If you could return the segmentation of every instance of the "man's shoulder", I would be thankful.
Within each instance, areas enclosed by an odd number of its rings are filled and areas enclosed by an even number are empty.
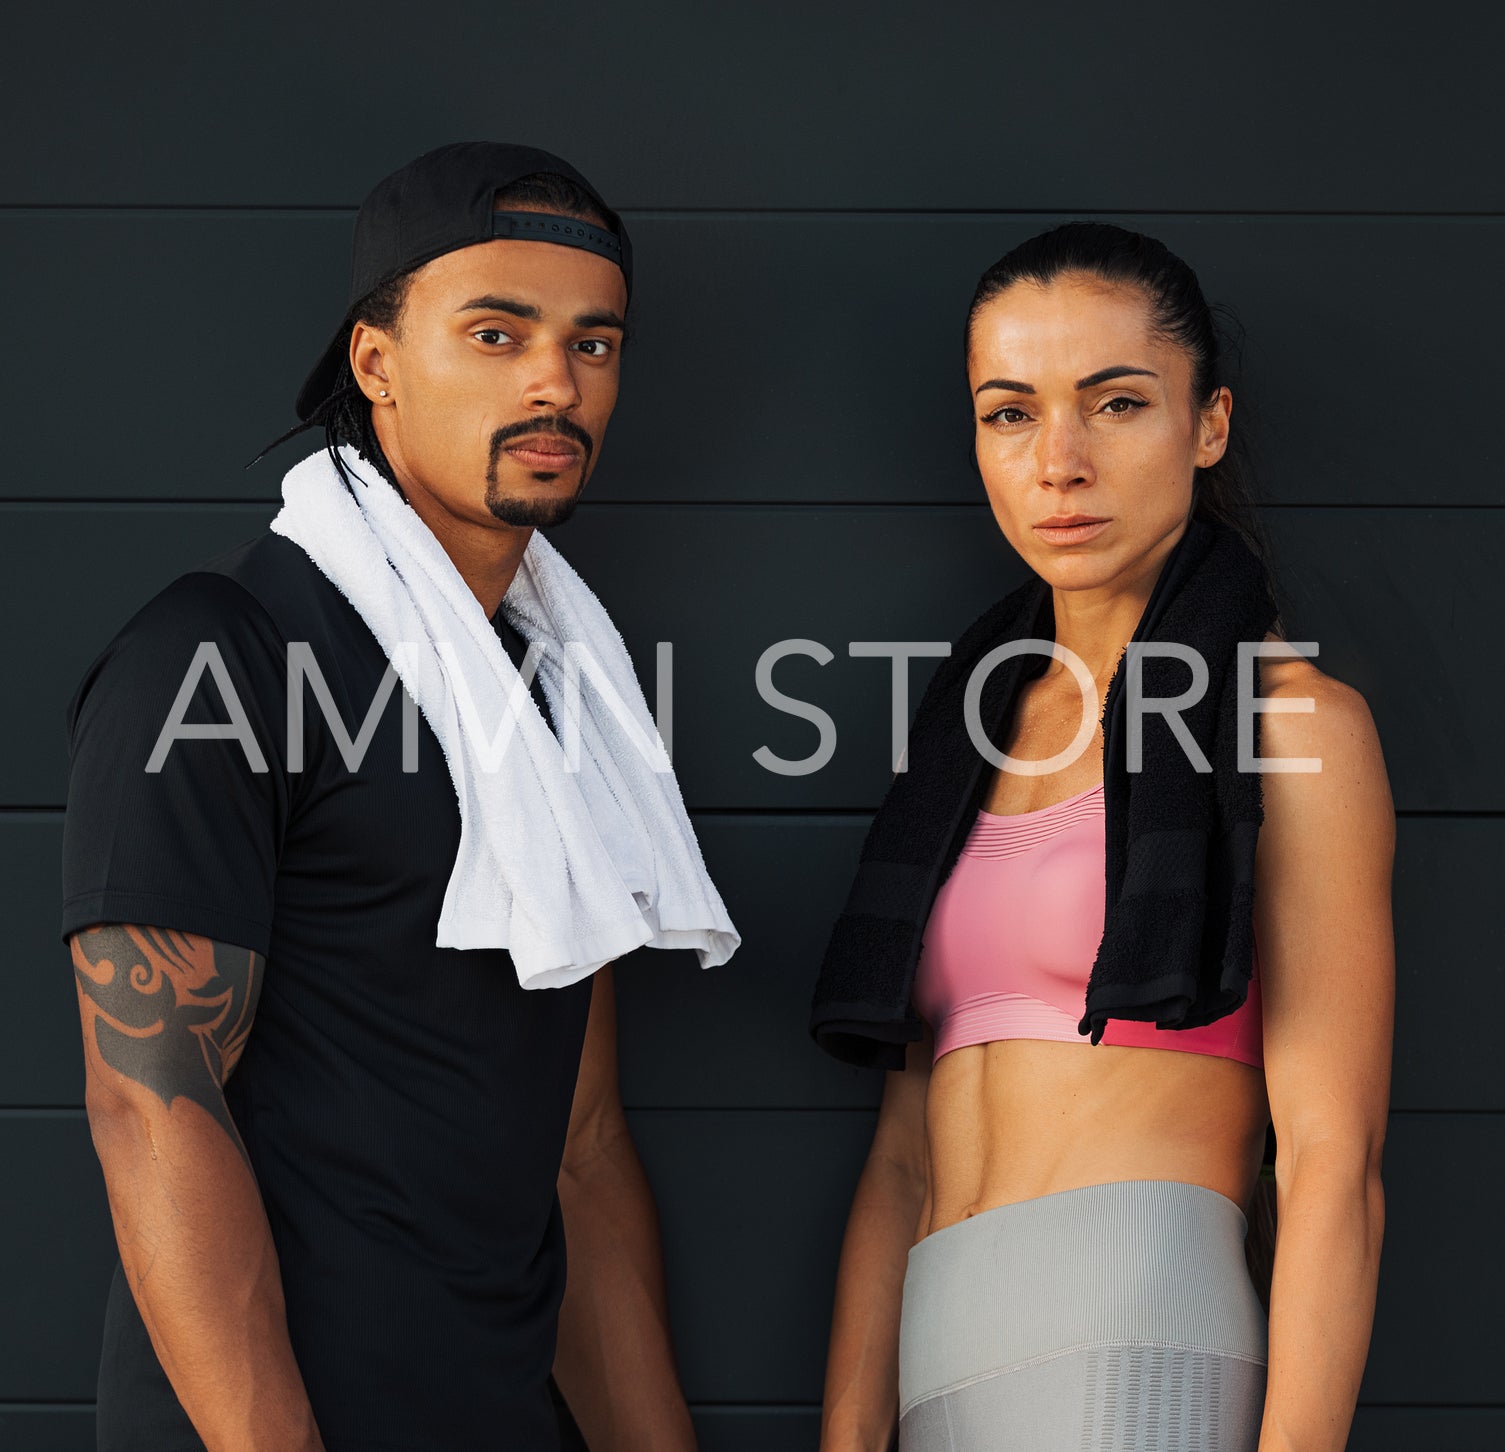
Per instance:
[[[170,581],[123,623],[110,645],[170,643],[199,634],[197,638],[258,638],[285,643],[321,634],[332,612],[344,607],[343,597],[299,546],[283,536],[267,530],[189,568]]]
[[[213,581],[229,582],[256,602],[267,616],[283,630],[284,638],[297,638],[326,616],[343,598],[301,547],[288,538],[269,529],[205,561],[178,578],[170,588],[205,596],[206,603],[235,597]]]
[[[67,712],[70,722],[84,696],[110,682],[112,698],[156,696],[160,678],[178,680],[206,644],[240,678],[271,682],[284,674],[287,643],[314,635],[340,598],[300,547],[268,530],[188,569],[162,587],[123,622],[82,675]]]

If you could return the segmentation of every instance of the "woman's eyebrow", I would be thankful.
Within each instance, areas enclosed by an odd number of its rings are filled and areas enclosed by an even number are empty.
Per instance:
[[[1118,377],[1131,376],[1146,376],[1155,378],[1159,376],[1151,370],[1139,367],[1124,365],[1119,365],[1100,370],[1074,383],[1075,390],[1081,391]]]
[[[1074,383],[1075,391],[1081,391],[1118,377],[1131,376],[1145,376],[1156,378],[1160,376],[1149,369],[1126,365],[1116,365],[1100,370]],[[1014,380],[999,378],[986,381],[975,390],[975,395],[991,389],[1011,391],[1033,395],[1036,391],[1032,385]]]

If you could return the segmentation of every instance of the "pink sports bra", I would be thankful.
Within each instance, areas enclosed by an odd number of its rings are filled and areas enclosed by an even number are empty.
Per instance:
[[[1105,839],[1102,784],[1059,803],[1025,814],[1002,816],[980,811],[951,873],[932,904],[914,984],[914,1008],[935,1030],[935,1058],[965,1045],[1020,1038],[1091,1044],[1079,1031],[1088,978],[1103,933]],[[1102,1040],[1107,1045],[1172,1049],[1223,1057],[1263,1067],[1257,944],[1247,1000],[1237,1011],[1205,1027],[1164,1031],[1151,1024],[1110,1019]]]

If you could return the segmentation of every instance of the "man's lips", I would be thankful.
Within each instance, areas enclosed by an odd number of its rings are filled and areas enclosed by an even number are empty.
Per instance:
[[[530,468],[559,469],[570,467],[582,457],[582,451],[574,442],[557,435],[547,436],[531,435],[505,447],[504,452],[520,463]]]

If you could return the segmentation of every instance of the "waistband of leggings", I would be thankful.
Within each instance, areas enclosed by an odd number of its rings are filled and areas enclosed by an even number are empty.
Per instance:
[[[1242,1255],[1247,1223],[1241,1209],[1225,1196],[1199,1186],[1170,1181],[1125,1181],[1087,1187],[996,1207],[933,1233],[910,1249],[905,1285],[900,1344],[906,1396],[911,1401],[952,1383],[963,1366],[993,1371],[1079,1347],[1149,1343],[1196,1348],[1256,1361],[1266,1359],[1267,1327]]]
[[[1085,1221],[1111,1231],[1117,1227],[1134,1228],[1134,1222],[1116,1220],[1116,1211],[1159,1205],[1167,1210],[1225,1218],[1236,1227],[1241,1242],[1248,1234],[1248,1221],[1242,1209],[1228,1197],[1205,1187],[1185,1182],[1164,1180],[1135,1180],[1102,1183],[993,1207],[930,1234],[913,1247],[911,1254],[941,1237],[976,1229],[979,1222],[1009,1221],[1015,1234],[1049,1226],[1058,1229]]]

